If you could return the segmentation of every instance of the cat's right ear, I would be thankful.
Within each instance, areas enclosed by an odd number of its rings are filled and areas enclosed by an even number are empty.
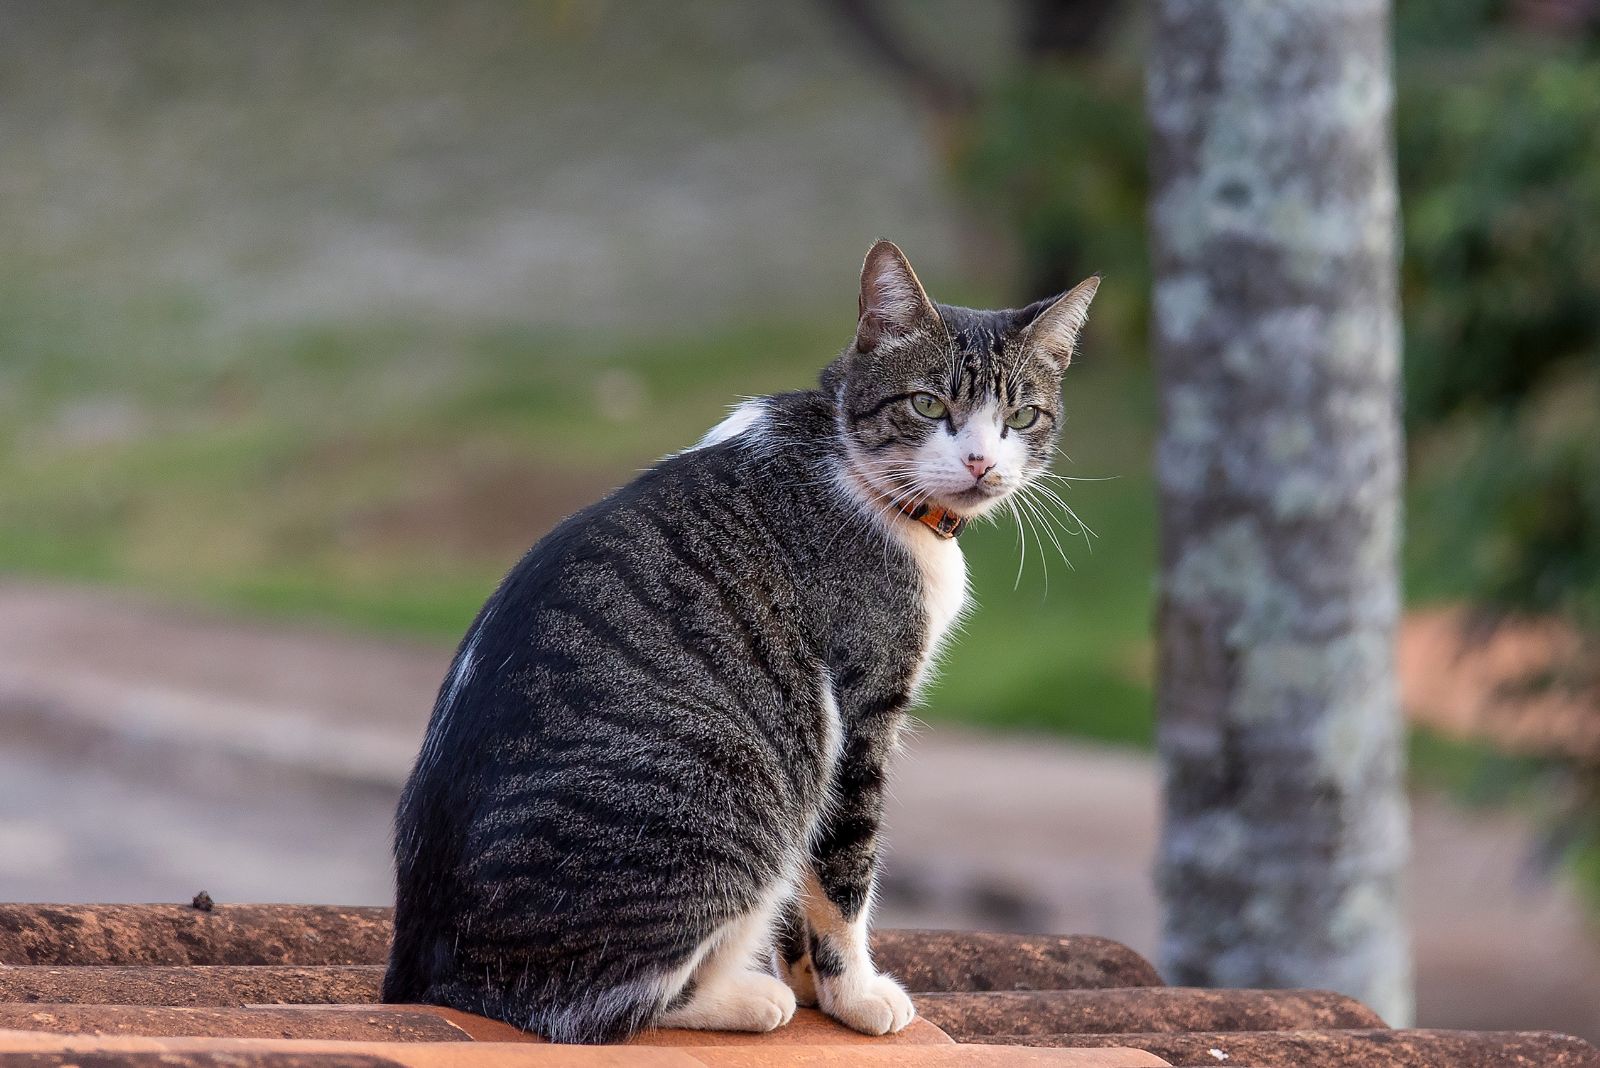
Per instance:
[[[885,338],[911,336],[927,325],[938,323],[938,315],[902,251],[892,242],[880,238],[868,251],[862,270],[855,349],[864,353],[874,351]]]

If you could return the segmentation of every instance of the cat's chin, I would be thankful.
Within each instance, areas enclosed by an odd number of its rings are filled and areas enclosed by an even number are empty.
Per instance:
[[[1010,492],[1009,488],[991,489],[981,486],[976,486],[969,489],[940,495],[939,503],[948,509],[968,517],[974,517],[982,514],[1000,503]]]

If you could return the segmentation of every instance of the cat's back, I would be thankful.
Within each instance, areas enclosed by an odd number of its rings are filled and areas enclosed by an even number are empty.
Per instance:
[[[670,585],[680,594],[692,594],[700,586],[733,587],[755,585],[776,596],[784,586],[793,587],[824,553],[818,530],[835,527],[839,517],[822,513],[838,510],[803,440],[826,429],[827,413],[816,397],[803,393],[749,401],[695,446],[660,461],[600,501],[567,518],[536,544],[513,569],[484,610],[523,616],[540,611],[615,614],[657,606]],[[796,532],[797,521],[816,529]]]
[[[757,437],[753,429],[667,458],[602,500],[567,519],[525,554],[479,613],[440,692],[430,735],[441,752],[471,753],[476,761],[500,764],[502,750],[547,752],[571,737],[611,734],[615,742],[665,734],[712,732],[727,746],[751,737],[729,719],[765,730],[781,721],[787,701],[816,686],[818,550],[811,540],[792,538],[792,516],[816,512],[818,485],[803,456]]]
[[[600,501],[566,519],[523,556],[488,606],[527,619],[544,613],[612,616],[667,608],[672,599],[695,596],[703,587],[732,588],[754,582],[773,590],[793,580],[796,551],[782,536],[782,515],[800,506],[787,489],[805,480],[800,466],[778,450],[751,448],[748,441],[736,439],[705,445],[665,458]]]

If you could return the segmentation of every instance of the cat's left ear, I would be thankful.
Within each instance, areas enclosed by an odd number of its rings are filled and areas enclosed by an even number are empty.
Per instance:
[[[920,330],[938,326],[939,317],[905,255],[893,242],[881,238],[870,249],[863,264],[859,299],[856,350],[863,353],[873,352],[884,338],[912,336]]]
[[[1096,274],[1086,279],[1058,298],[1036,316],[1022,334],[1024,344],[1039,351],[1063,370],[1070,364],[1081,332],[1087,320],[1088,310],[1101,281],[1100,275]]]

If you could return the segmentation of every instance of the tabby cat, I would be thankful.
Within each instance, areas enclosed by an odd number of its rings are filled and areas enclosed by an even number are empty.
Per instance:
[[[873,968],[867,939],[888,760],[907,711],[965,601],[966,573],[956,534],[1048,468],[1060,427],[1060,387],[1099,278],[1021,310],[979,311],[931,303],[901,250],[880,240],[864,261],[855,338],[812,388],[745,401],[698,443],[557,526],[514,567],[471,624],[442,688],[396,818],[397,905],[384,1001],[432,1003],[488,1015],[561,1042],[610,1042],[647,1026],[763,1031],[783,1025],[805,1003],[866,1034],[901,1030],[915,1010],[898,982]]]

